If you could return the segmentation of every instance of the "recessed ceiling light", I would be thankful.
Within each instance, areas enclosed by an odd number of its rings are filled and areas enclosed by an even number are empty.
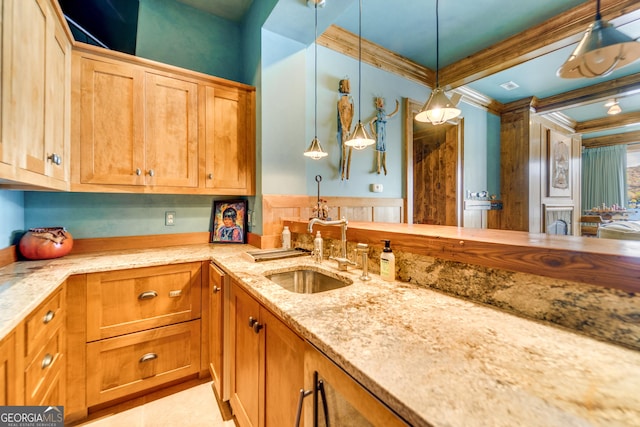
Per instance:
[[[520,86],[516,83],[512,81],[510,81],[500,84],[501,87],[506,90],[509,91],[519,88]]]

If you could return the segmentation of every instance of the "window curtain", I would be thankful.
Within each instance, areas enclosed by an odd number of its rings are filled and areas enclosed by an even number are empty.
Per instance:
[[[614,204],[625,207],[626,203],[627,179],[627,154],[626,145],[617,145],[613,146],[601,147],[582,150],[582,209],[587,210],[604,205],[609,207]]]

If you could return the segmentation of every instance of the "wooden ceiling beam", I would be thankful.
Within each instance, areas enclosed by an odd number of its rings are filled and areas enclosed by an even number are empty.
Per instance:
[[[636,73],[631,75],[600,83],[587,87],[578,89],[536,100],[534,106],[537,113],[544,114],[560,111],[569,108],[574,108],[613,98],[622,98],[640,93],[640,73]]]
[[[610,116],[582,122],[578,123],[575,129],[576,133],[592,133],[623,127],[627,125],[640,124],[640,112],[631,112],[629,113],[622,113],[614,116]]]
[[[362,62],[419,83],[429,87],[433,87],[435,83],[435,71],[414,62],[394,52],[363,38],[362,41]],[[359,44],[358,35],[350,32],[342,28],[332,24],[317,40],[318,44],[355,59],[359,60]]]
[[[571,45],[579,41],[589,25],[594,22],[595,16],[594,2],[585,2],[580,5],[537,26],[525,30],[503,41],[478,52],[439,70],[439,78],[442,86],[453,89],[510,68],[546,54]],[[600,10],[603,19],[609,21],[617,26],[636,21],[640,19],[640,2],[636,0],[601,0]]]
[[[624,144],[636,143],[640,142],[640,131],[633,131],[630,132],[612,135],[598,137],[588,138],[583,138],[582,143],[583,148],[592,148]]]

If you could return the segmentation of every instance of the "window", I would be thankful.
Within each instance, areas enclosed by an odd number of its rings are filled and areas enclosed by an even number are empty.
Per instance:
[[[640,208],[640,143],[635,144],[631,144],[627,146],[627,192],[628,208]]]

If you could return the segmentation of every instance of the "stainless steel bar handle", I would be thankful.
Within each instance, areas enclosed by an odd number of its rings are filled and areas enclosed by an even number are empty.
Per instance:
[[[298,402],[296,416],[295,427],[299,427],[300,426],[300,422],[304,398],[312,394],[312,390],[305,391],[304,389],[300,389],[299,399]]]
[[[158,358],[158,355],[155,353],[149,353],[145,354],[139,359],[139,363],[143,363],[149,361],[154,360]]]
[[[152,290],[153,291],[146,291],[139,294],[138,298],[139,300],[143,300],[152,299],[158,296],[157,292]]]
[[[323,408],[325,416],[325,427],[329,427],[329,421],[328,406],[327,399],[325,391],[324,384],[323,380],[319,380],[317,383],[317,387],[320,393],[322,400]],[[315,421],[317,424],[317,419]]]
[[[43,317],[43,322],[44,324],[48,324],[55,316],[55,313],[51,310],[49,310]]]
[[[41,364],[42,369],[44,369],[48,367],[52,364],[54,358],[53,357],[51,354],[47,353],[44,357]]]

